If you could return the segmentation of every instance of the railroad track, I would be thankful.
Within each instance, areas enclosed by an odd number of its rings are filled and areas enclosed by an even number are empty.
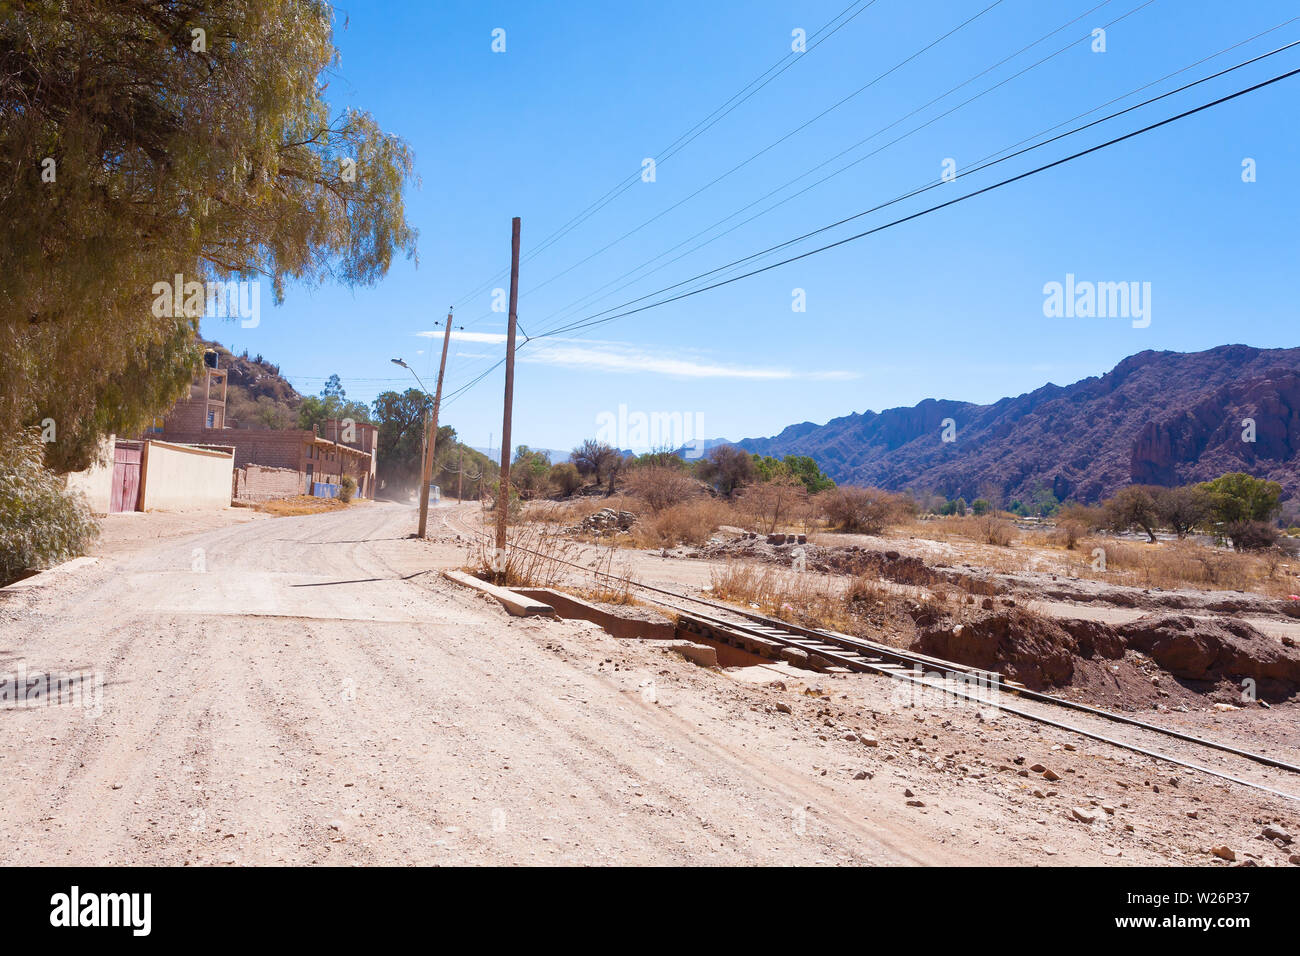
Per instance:
[[[1036,708],[1063,709],[1082,713],[1097,721],[1138,728],[1142,733],[1171,740],[1291,774],[1300,775],[1300,766],[1273,757],[1030,689],[993,671],[983,670],[829,630],[810,628],[608,573],[514,544],[508,546],[650,593],[648,600],[676,612],[682,629],[710,640],[719,641],[769,659],[806,663],[817,670],[878,674],[930,692],[937,692],[1080,735],[1164,762],[1300,803],[1300,796],[1179,756],[1112,736],[1094,728],[1068,723]],[[707,607],[728,617],[683,607],[664,598]],[[468,533],[489,537],[461,521],[462,528]]]

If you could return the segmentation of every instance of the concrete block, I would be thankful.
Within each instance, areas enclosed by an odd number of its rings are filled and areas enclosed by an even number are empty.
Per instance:
[[[549,605],[535,599],[524,596],[508,589],[485,582],[467,573],[455,570],[443,570],[443,576],[456,583],[475,589],[496,599],[512,616],[557,616],[555,610]]]

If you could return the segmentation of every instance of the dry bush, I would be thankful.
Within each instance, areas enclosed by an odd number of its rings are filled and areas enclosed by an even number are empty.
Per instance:
[[[546,501],[526,502],[520,520],[528,523],[551,524],[567,527],[575,525],[605,506],[603,500],[575,499],[558,502]]]
[[[712,593],[718,598],[744,604],[757,605],[759,609],[775,617],[841,628],[847,626],[847,605],[843,581],[828,576],[796,572],[772,566],[733,561],[720,568],[714,568],[711,574]]]
[[[821,510],[830,525],[844,532],[878,535],[892,525],[905,519],[911,511],[911,502],[906,496],[878,489],[852,486],[840,486],[817,495]]]
[[[661,465],[650,465],[636,468],[629,473],[624,481],[624,487],[627,492],[644,502],[649,511],[657,514],[673,506],[699,496],[700,490],[698,482],[680,469]]]
[[[1014,526],[1008,521],[996,515],[989,514],[981,516],[954,517],[945,519],[943,523],[950,531],[980,543],[1002,547],[1010,547],[1014,539]]]
[[[875,638],[891,643],[902,640],[910,628],[898,626],[918,604],[964,620],[975,608],[964,604],[965,596],[957,588],[946,586],[924,589],[884,581],[868,573],[850,578],[798,572],[770,565],[745,562],[730,562],[722,568],[714,568],[711,581],[713,594],[720,599],[755,606],[767,615],[809,626],[829,628],[849,633],[863,633],[864,622],[871,621],[876,629]]]
[[[561,462],[552,465],[548,478],[550,486],[563,495],[569,496],[582,487],[583,479],[576,466],[571,462]]]
[[[1114,580],[1139,586],[1169,588],[1191,587],[1221,590],[1258,591],[1276,596],[1295,593],[1297,578],[1282,562],[1282,554],[1274,552],[1241,553],[1210,547],[1188,540],[1154,544],[1113,539],[1090,539],[1082,544],[1089,557],[1079,571],[1082,576]],[[1101,569],[1095,553],[1098,548],[1105,554],[1105,570]]]
[[[1088,527],[1080,521],[1068,519],[1058,521],[1056,528],[1049,537],[1051,543],[1069,550],[1075,550],[1079,542],[1088,532]]]
[[[575,588],[611,603],[630,603],[630,573],[614,568],[615,550],[603,548],[593,563],[589,549],[578,542],[555,534],[540,525],[520,525],[509,529],[504,554],[496,555],[494,538],[488,535],[476,535],[471,546],[471,562],[467,569],[486,580],[507,587],[553,587],[563,585]]]
[[[630,540],[633,545],[640,548],[671,548],[683,544],[699,546],[706,543],[717,528],[734,520],[733,512],[725,503],[709,498],[699,498],[677,504],[655,513],[642,516],[630,529]]]
[[[849,604],[862,603],[875,605],[886,604],[897,598],[897,588],[892,588],[890,584],[871,574],[860,574],[851,578],[846,586],[844,594],[845,599]]]
[[[1090,506],[1077,503],[1071,503],[1062,507],[1056,517],[1058,523],[1073,522],[1083,527],[1085,532],[1096,531],[1105,527],[1107,515],[1104,509],[1098,506]]]
[[[741,493],[737,508],[743,522],[742,526],[750,530],[769,534],[775,532],[780,525],[798,521],[801,515],[805,514],[803,507],[809,496],[803,484],[795,479],[781,478],[746,487]]]

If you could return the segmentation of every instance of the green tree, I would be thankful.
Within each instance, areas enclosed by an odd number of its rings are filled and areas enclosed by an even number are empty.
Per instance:
[[[621,456],[619,452],[611,446],[603,442],[587,439],[572,451],[569,459],[583,476],[592,475],[597,485],[601,484],[602,476],[608,476],[609,490],[613,490],[613,483]]]
[[[753,472],[758,481],[769,482],[793,479],[803,485],[806,491],[813,494],[833,488],[836,484],[821,471],[814,459],[808,456],[789,455],[779,460],[772,456],[752,455]]]
[[[1279,511],[1282,488],[1278,483],[1257,478],[1245,473],[1227,473],[1212,481],[1196,486],[1208,495],[1208,508],[1213,521],[1226,523],[1244,521],[1264,522],[1273,519]]]
[[[372,405],[373,420],[378,425],[377,446],[378,458],[377,469],[379,478],[389,490],[397,492],[412,490],[418,483],[423,449],[426,414],[431,413],[432,400],[423,390],[411,387],[404,392],[386,391],[377,396]],[[444,426],[439,429],[439,446],[443,444],[444,429],[454,436],[454,429]]]
[[[530,449],[527,445],[519,445],[516,450],[515,456],[511,464],[510,482],[526,499],[545,494],[548,487],[551,464],[547,453]]]
[[[333,419],[340,420],[349,419],[355,422],[370,422],[370,410],[363,403],[351,402],[346,399],[346,393],[337,374],[333,374],[327,381],[319,396],[306,396],[299,407],[298,414],[298,427],[305,430],[318,429],[325,421]]]
[[[1147,534],[1150,542],[1155,543],[1157,539],[1155,533],[1160,525],[1159,511],[1156,504],[1156,497],[1162,489],[1141,485],[1131,485],[1120,490],[1102,505],[1107,527],[1115,532],[1125,532],[1136,526]]]
[[[1235,472],[1225,474],[1214,480],[1197,486],[1206,495],[1208,514],[1219,531],[1230,540],[1236,550],[1255,550],[1271,546],[1277,538],[1272,523],[1280,511],[1281,485],[1275,482],[1259,479],[1245,473]]]
[[[184,393],[200,361],[195,335],[208,290],[193,295],[183,283],[234,280],[265,281],[277,302],[291,279],[314,284],[330,276],[348,285],[372,284],[385,274],[396,255],[414,256],[416,234],[406,221],[402,193],[414,170],[411,150],[360,110],[331,111],[325,99],[326,82],[337,63],[331,6],[310,0],[223,0],[123,3],[116,0],[29,0],[5,4],[0,23],[0,149],[6,172],[0,179],[0,217],[7,233],[0,247],[0,435],[14,435],[21,426],[52,418],[59,438],[46,449],[47,464],[64,470],[85,467],[106,432],[132,434]],[[162,293],[181,274],[184,302]]]
[[[828,477],[820,468],[815,460],[809,456],[790,455],[782,459],[792,476],[801,482],[810,494],[815,494],[835,487],[835,482]]]

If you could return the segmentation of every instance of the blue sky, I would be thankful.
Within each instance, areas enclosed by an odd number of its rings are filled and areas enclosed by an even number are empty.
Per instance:
[[[411,383],[389,359],[403,356],[432,389],[440,341],[425,336],[453,303],[465,332],[452,341],[446,388],[457,389],[501,358],[505,315],[491,311],[491,280],[509,266],[510,217],[522,216],[521,325],[531,335],[660,289],[938,180],[949,157],[959,173],[977,161],[1300,15],[1294,2],[1192,2],[1188,0],[1003,0],[963,28],[792,136],[793,130],[986,8],[994,0],[876,0],[818,45],[812,34],[850,7],[849,0],[625,3],[439,1],[341,4],[335,38],[343,59],[328,92],[334,106],[360,106],[412,145],[422,183],[407,196],[409,218],[420,229],[419,266],[403,260],[373,289],[290,286],[283,307],[264,306],[257,328],[205,319],[203,334],[276,361],[300,391],[313,394],[336,371],[353,399]],[[1230,342],[1281,348],[1297,343],[1300,187],[1299,76],[1089,157],[825,253],[647,312],[531,344],[518,353],[513,444],[569,448],[620,413],[679,413],[707,437],[765,437],[790,424],[941,397],[983,402],[1104,372],[1123,357],[1145,349],[1198,350]],[[950,198],[1299,66],[1300,47],[984,172],[960,179],[790,249],[795,254]],[[1127,318],[1048,318],[1043,286],[1069,274],[1081,281],[1151,283],[1150,325],[1137,329]],[[500,441],[502,371],[446,404],[443,418],[471,445]],[[802,28],[810,48],[777,77],[640,181],[641,166],[791,52],[792,30]],[[1298,20],[1085,118],[1093,118],[1300,38]],[[910,132],[871,157],[657,272],[654,268],[842,166]],[[657,256],[866,138],[839,159],[666,257]],[[536,247],[590,204],[630,177],[634,185],[540,253]],[[906,115],[1071,21],[1076,22],[907,119]],[[1032,65],[1029,70],[914,133],[912,129]],[[769,145],[764,154],[669,212],[663,212]],[[1091,50],[1096,27],[1106,27],[1105,53]],[[665,214],[575,268],[570,268],[659,214]],[[1245,158],[1255,160],[1256,182],[1241,181]],[[505,53],[491,50],[497,28],[505,30]],[[792,310],[796,289],[803,289],[807,311]]]

